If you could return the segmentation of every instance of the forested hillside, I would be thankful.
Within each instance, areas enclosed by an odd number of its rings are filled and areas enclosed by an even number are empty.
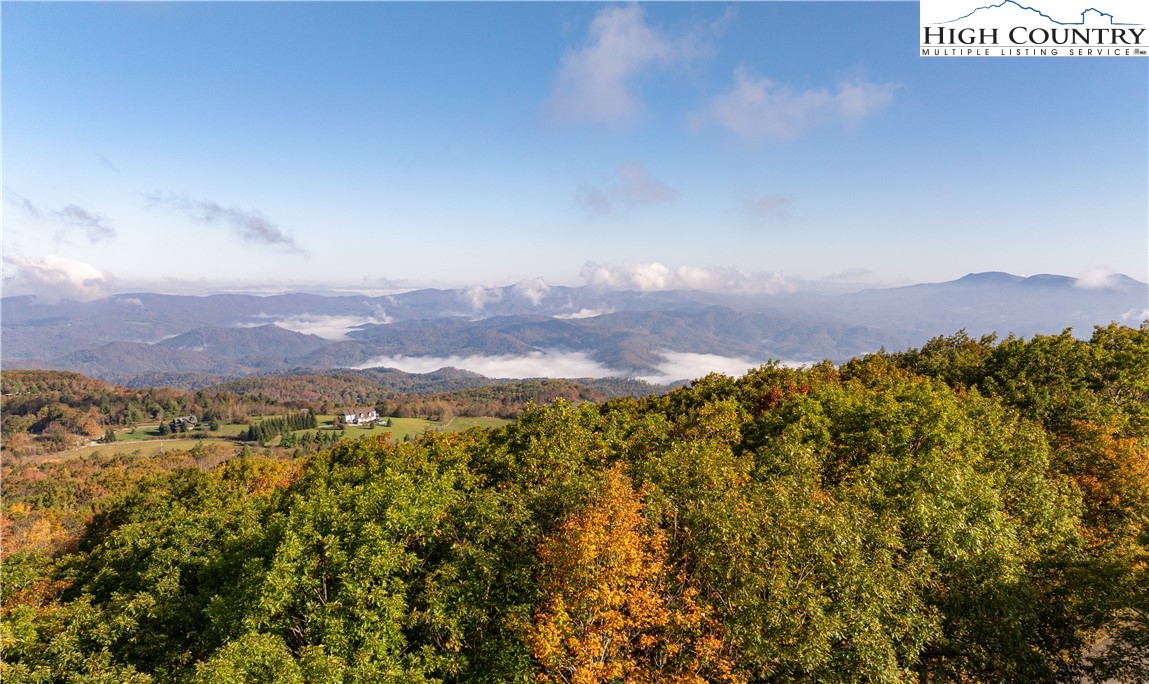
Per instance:
[[[426,436],[405,444],[367,437],[294,462],[250,454],[213,466],[209,458],[109,464],[72,483],[104,482],[105,492],[49,496],[58,465],[28,466],[4,502],[4,544],[3,681],[214,682],[1056,682],[1083,675],[1142,683],[1149,675],[1149,330],[1110,325],[1084,341],[1067,334],[1020,339],[938,337],[920,349],[795,370],[766,365],[738,379],[712,375],[661,396],[533,407],[505,428]],[[74,532],[34,535],[20,520],[87,505],[91,518]],[[1108,638],[1101,660],[1083,655]]]

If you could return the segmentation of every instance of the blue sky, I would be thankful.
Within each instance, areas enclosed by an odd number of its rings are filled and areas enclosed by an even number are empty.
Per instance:
[[[551,284],[579,284],[591,278],[617,285],[721,287],[730,272],[764,290],[830,278],[889,283],[949,280],[975,270],[1090,275],[1112,271],[1149,280],[1149,61],[1142,59],[924,59],[917,56],[918,5],[900,2],[706,3],[7,3],[3,4],[3,149],[5,294],[44,290],[78,298],[135,289],[193,292],[247,288],[340,287],[379,290],[397,286],[503,284],[539,277]]]

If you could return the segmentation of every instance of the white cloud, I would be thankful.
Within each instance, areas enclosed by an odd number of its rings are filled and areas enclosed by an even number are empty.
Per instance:
[[[616,123],[634,120],[642,109],[633,90],[636,78],[654,66],[666,65],[687,57],[692,53],[690,41],[676,41],[657,29],[646,24],[643,8],[635,3],[624,7],[607,7],[596,15],[590,26],[587,44],[579,49],[568,49],[562,58],[557,80],[548,105],[550,117],[558,121],[587,121],[601,123]]]
[[[589,215],[606,215],[612,213],[618,207],[628,209],[636,206],[675,202],[679,193],[669,186],[652,178],[643,166],[636,162],[627,162],[620,165],[616,171],[616,179],[602,186],[582,186],[576,196],[576,203]]]
[[[1095,266],[1084,270],[1075,281],[1074,286],[1083,289],[1107,289],[1116,287],[1118,283],[1112,270],[1103,266]]]
[[[606,377],[618,376],[619,373],[591,359],[584,352],[547,352],[537,351],[525,355],[428,357],[420,356],[380,356],[353,368],[359,369],[381,367],[395,368],[412,373],[427,373],[446,367],[460,368],[492,378],[521,378],[538,377],[561,378]]]
[[[550,286],[540,277],[523,280],[513,286],[513,291],[520,296],[524,297],[536,306],[540,304],[542,300],[550,291]]]
[[[839,84],[835,91],[823,88],[798,91],[756,75],[748,67],[740,66],[734,70],[734,83],[731,89],[715,97],[707,111],[695,117],[695,124],[714,123],[729,130],[745,140],[778,139],[794,138],[817,126],[855,123],[888,107],[900,85],[895,83],[875,83],[859,79]]]
[[[5,294],[33,294],[39,299],[49,302],[62,300],[91,301],[107,297],[110,284],[109,276],[89,264],[77,260],[50,254],[38,259],[19,256],[4,257],[3,261],[16,270],[4,275]]]
[[[487,304],[495,302],[501,301],[503,294],[502,289],[495,287],[486,287],[479,285],[473,285],[458,292],[458,297],[471,306],[472,310],[477,312],[483,309]]]
[[[637,378],[653,384],[666,384],[683,380],[693,380],[711,373],[718,373],[734,377],[738,377],[763,364],[743,358],[698,353],[663,351],[661,355],[663,359],[657,366],[658,374]],[[794,361],[781,361],[779,365],[792,368],[798,368],[808,364]]]
[[[546,377],[551,378],[622,377],[625,373],[602,365],[581,352],[536,351],[525,355],[432,357],[428,356],[381,356],[352,368],[361,369],[382,367],[393,368],[412,373],[429,373],[445,367],[453,367],[475,372],[490,378],[515,378]],[[737,377],[762,364],[746,359],[707,354],[665,351],[661,353],[662,362],[658,364],[656,374],[638,378],[654,384],[665,384],[681,380],[697,379],[713,371]],[[783,364],[795,367],[801,364],[788,362]]]
[[[595,317],[611,312],[607,311],[594,310],[586,308],[583,308],[578,311],[564,314],[556,314],[551,317],[562,320],[582,319]]]
[[[1123,321],[1137,321],[1137,322],[1149,320],[1149,308],[1141,309],[1142,310],[1132,309],[1124,313],[1123,313],[1121,317]]]
[[[279,327],[305,334],[313,334],[328,340],[346,340],[349,332],[363,325],[372,324],[391,324],[394,320],[380,309],[373,316],[304,314],[281,318],[267,314],[258,314],[257,318],[266,318]],[[251,323],[243,327],[255,327],[266,323]]]
[[[648,291],[675,290],[705,290],[731,292],[771,294],[794,291],[794,286],[778,273],[757,272],[749,273],[730,268],[705,268],[693,266],[680,266],[673,268],[657,262],[645,263],[626,263],[619,265],[589,263],[584,266],[580,274],[586,281],[587,285],[612,289]]]
[[[747,359],[709,354],[667,351],[660,353],[664,360],[657,366],[659,374],[637,378],[655,384],[666,384],[681,380],[695,379],[713,372],[736,377],[743,375],[750,369],[761,364]]]

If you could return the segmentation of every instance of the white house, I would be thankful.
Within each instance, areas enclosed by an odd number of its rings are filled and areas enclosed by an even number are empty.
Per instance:
[[[373,408],[352,408],[343,410],[342,418],[342,422],[347,425],[365,425],[375,421],[379,418],[376,412]]]

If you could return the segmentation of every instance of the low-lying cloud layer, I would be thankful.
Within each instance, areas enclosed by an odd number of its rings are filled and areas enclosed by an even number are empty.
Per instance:
[[[749,370],[761,364],[747,359],[721,356],[710,354],[665,351],[661,353],[663,360],[657,367],[659,372],[654,375],[643,376],[638,379],[654,384],[666,384],[682,380],[695,379],[711,373],[719,373],[735,377],[743,375]]]
[[[289,330],[305,334],[313,334],[331,341],[341,341],[347,339],[348,333],[363,325],[374,324],[390,324],[394,320],[380,309],[374,316],[303,314],[283,318],[265,314],[258,317],[269,319],[274,325]],[[266,324],[262,323],[248,324],[252,327]]]
[[[518,356],[514,355],[484,356],[479,355],[438,357],[422,356],[380,356],[353,368],[360,369],[381,367],[394,368],[412,373],[427,373],[447,367],[457,368],[477,373],[490,378],[529,378],[536,377],[559,378],[592,378],[617,377],[619,373],[595,361],[583,352],[545,352],[540,351]]]
[[[612,311],[603,311],[586,308],[582,308],[575,312],[566,313],[553,315],[553,318],[564,320],[571,320],[597,317],[606,313],[612,313]]]
[[[607,366],[594,360],[582,352],[537,351],[522,355],[485,356],[481,355],[437,357],[429,356],[380,356],[352,368],[360,369],[384,367],[397,369],[411,373],[429,373],[448,366],[474,372],[489,378],[590,378],[625,377],[634,375]],[[637,378],[655,384],[666,384],[682,380],[690,380],[712,373],[740,376],[761,364],[748,359],[726,357],[710,354],[664,351],[656,373]]]
[[[704,290],[747,293],[772,294],[794,291],[795,286],[778,273],[760,272],[746,272],[730,268],[710,268],[691,266],[670,267],[658,262],[643,263],[599,264],[591,262],[585,265],[580,274],[589,286],[623,290],[655,291],[672,290]]]

